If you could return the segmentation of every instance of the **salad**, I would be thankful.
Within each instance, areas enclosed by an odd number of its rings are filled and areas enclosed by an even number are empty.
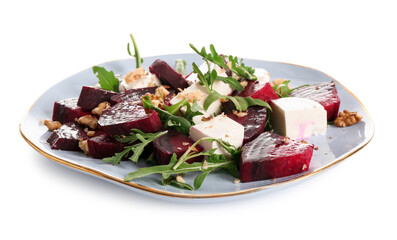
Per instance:
[[[317,147],[305,141],[312,136],[326,134],[328,124],[345,127],[359,122],[362,118],[359,114],[345,110],[338,114],[340,101],[334,82],[329,82],[290,88],[290,80],[280,79],[270,80],[270,73],[263,68],[255,68],[245,65],[243,60],[231,55],[218,54],[214,46],[210,45],[208,52],[204,46],[200,51],[190,43],[192,50],[202,57],[203,61],[199,63],[192,62],[193,72],[186,73],[186,62],[182,59],[176,60],[174,68],[160,58],[153,62],[148,69],[141,67],[142,62],[136,42],[130,34],[135,54],[132,54],[128,43],[128,53],[135,58],[136,68],[125,75],[118,75],[107,69],[97,66],[93,66],[93,73],[98,77],[98,83],[93,86],[83,86],[79,96],[75,98],[62,99],[54,103],[52,120],[42,121],[52,133],[47,140],[53,150],[83,151],[86,155],[117,166],[121,161],[146,161],[148,165],[126,175],[124,180],[128,181],[154,174],[161,176],[162,184],[192,190],[199,189],[207,175],[218,170],[228,171],[235,178],[235,182],[246,182],[278,178],[300,173],[309,169],[312,156]],[[183,175],[198,172],[193,183],[186,183]]]

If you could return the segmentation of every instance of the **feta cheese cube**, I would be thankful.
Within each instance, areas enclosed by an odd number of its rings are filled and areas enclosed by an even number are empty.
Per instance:
[[[270,75],[268,71],[262,68],[255,68],[255,73],[253,74],[257,77],[257,81],[266,82],[270,82]]]
[[[198,124],[191,127],[189,134],[191,138],[195,141],[205,137],[210,137],[223,140],[227,142],[236,147],[241,147],[243,143],[244,135],[244,127],[240,124],[224,115],[219,115],[208,121],[202,122]],[[214,153],[219,154],[229,155],[229,153],[216,142],[203,141],[199,144],[205,149],[203,150],[208,151],[214,148],[218,148]]]
[[[274,100],[271,101],[272,112],[270,121],[276,132],[292,139],[299,139],[308,138],[313,135],[325,134],[327,127],[327,113],[322,105],[312,100],[304,98],[287,97]]]

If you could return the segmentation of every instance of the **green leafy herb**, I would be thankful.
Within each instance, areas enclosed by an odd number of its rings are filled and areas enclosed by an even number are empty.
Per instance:
[[[207,110],[212,103],[218,100],[222,99],[226,99],[232,101],[238,111],[245,111],[251,106],[263,106],[271,109],[270,105],[266,102],[262,100],[258,99],[254,99],[250,97],[231,96],[223,95],[212,89],[212,85],[214,80],[219,78],[219,77],[214,69],[210,74],[203,74],[195,63],[193,63],[193,69],[195,73],[196,73],[201,84],[205,86],[209,94],[206,99],[203,106],[204,110]],[[233,78],[230,78],[237,82],[239,85],[238,81]],[[245,89],[240,85],[243,90]]]
[[[142,101],[144,108],[148,109],[152,109],[156,111],[159,115],[161,121],[164,127],[166,128],[170,127],[181,133],[185,135],[188,135],[190,127],[192,126],[191,122],[183,117],[174,115],[174,111],[179,110],[179,108],[171,106],[169,109],[171,108],[170,112],[167,111],[154,106],[152,102],[151,101],[149,96],[143,96]]]
[[[134,47],[134,55],[131,54],[130,47],[130,43],[127,44],[127,50],[129,55],[135,57],[136,61],[136,68],[142,67],[141,66],[142,62],[143,64],[143,60],[140,56],[140,54],[135,40],[132,34],[130,34],[130,37]]]
[[[138,161],[140,156],[143,152],[145,147],[154,140],[166,134],[169,131],[165,131],[156,133],[144,133],[137,129],[132,129],[130,135],[125,137],[115,136],[116,140],[122,143],[129,143],[134,145],[125,147],[125,148],[122,152],[118,153],[111,157],[103,158],[102,161],[105,162],[110,162],[114,164],[114,165],[119,164],[121,160],[125,157],[131,152],[133,152],[132,156],[129,157],[129,160],[136,162]],[[136,143],[139,139],[140,143]]]
[[[188,184],[175,181],[175,175],[191,172],[201,171],[202,173],[197,176],[194,181],[194,189],[198,190],[200,188],[207,175],[214,170],[219,169],[227,169],[233,176],[237,177],[238,174],[236,162],[240,158],[241,148],[238,148],[222,140],[208,137],[200,139],[190,146],[188,150],[178,159],[175,153],[172,156],[168,165],[164,165],[141,168],[134,172],[129,173],[125,178],[124,181],[129,181],[149,175],[154,174],[162,174],[162,182],[164,185],[171,184],[177,187],[192,190],[193,188]],[[205,152],[196,152],[194,147],[203,141],[217,141],[225,150],[232,155],[228,158],[223,155],[215,154],[216,148]],[[186,163],[187,160],[198,157],[199,156],[207,156],[205,162]]]
[[[273,88],[280,98],[287,97],[289,97],[291,92],[299,88],[306,86],[308,86],[308,84],[306,85],[304,85],[291,89],[289,87],[290,80],[287,80],[279,84],[273,86]]]
[[[227,159],[223,157],[218,157],[216,156],[208,158],[205,166],[202,162],[196,162],[189,164],[184,162],[180,165],[178,169],[174,170],[173,167],[178,159],[174,153],[168,165],[160,165],[142,168],[128,174],[124,179],[124,181],[129,181],[140,178],[150,175],[155,174],[162,174],[163,178],[163,182],[168,183],[164,178],[171,175],[183,174],[185,173],[201,171],[202,172],[206,172],[206,174],[197,176],[194,182],[195,190],[199,189],[208,173],[216,169],[224,169],[229,170],[237,169],[236,165],[236,161]],[[189,188],[187,184],[183,184],[183,188]],[[182,187],[179,182],[177,187]],[[172,185],[176,184],[176,180]],[[231,173],[234,175],[236,172]],[[217,156],[223,156],[222,154]],[[215,159],[217,161],[212,161]]]
[[[186,61],[182,59],[176,59],[175,62],[175,69],[176,71],[184,76],[186,75]]]
[[[236,75],[249,80],[257,80],[257,78],[254,74],[254,69],[238,63],[237,57],[229,56],[229,62],[231,62],[231,67],[230,67],[226,64],[223,56],[218,54],[215,49],[215,48],[211,43],[210,48],[210,52],[212,53],[207,53],[205,47],[203,47],[200,52],[193,44],[189,44],[192,49],[198,54],[206,60],[212,62],[216,64],[220,67],[231,71],[236,74]]]
[[[118,92],[119,85],[119,81],[115,76],[113,72],[114,71],[107,71],[104,67],[94,66],[93,69],[94,74],[96,75],[99,80],[98,83],[100,84],[101,88],[112,91]]]

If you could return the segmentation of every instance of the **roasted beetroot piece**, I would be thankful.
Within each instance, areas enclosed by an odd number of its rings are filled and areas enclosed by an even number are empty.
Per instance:
[[[104,110],[101,115],[99,119],[98,124],[107,134],[111,136],[118,135],[128,135],[132,129],[138,129],[144,132],[154,132],[158,131],[162,127],[161,122],[158,115],[156,111],[150,110],[146,110],[141,106],[128,101],[123,101],[108,109]]]
[[[87,138],[87,143],[89,151],[89,155],[94,158],[100,159],[113,156],[116,153],[123,151],[126,144],[123,144],[115,140],[107,135],[104,131],[98,130],[100,131],[96,131],[95,136],[91,137],[92,138]]]
[[[158,59],[149,67],[149,70],[152,74],[156,74],[163,84],[171,86],[173,89],[178,90],[178,88],[184,89],[184,88],[188,87],[188,83],[182,75],[176,71],[164,61],[160,59]]]
[[[76,98],[69,98],[71,99],[66,99],[58,101],[54,103],[52,120],[54,121],[58,121],[63,124],[69,122],[74,122],[77,117],[77,119],[83,116],[91,114],[89,111],[84,110],[79,106],[77,106],[77,103],[78,99]]]
[[[284,177],[306,171],[308,170],[313,152],[313,145],[304,143],[287,138],[271,132],[264,132],[255,139],[243,146],[239,165],[240,169],[240,178],[242,182],[247,182]]]
[[[194,143],[191,139],[180,133],[176,131],[169,129],[168,133],[158,138],[153,141],[153,152],[157,160],[158,164],[163,164],[161,165],[169,164],[171,158],[174,152],[178,158],[184,154],[190,146]],[[185,162],[190,163],[204,160],[201,156],[194,158],[190,159]],[[200,152],[203,150],[200,146],[196,146],[197,151]]]
[[[269,104],[271,100],[279,98],[277,94],[268,82],[254,81],[246,80],[247,84],[244,91],[237,91],[233,93],[234,96],[247,97],[251,97],[255,99],[260,99],[267,102]],[[229,101],[222,103],[223,112],[227,113],[229,113],[235,108],[234,104],[230,101]]]
[[[75,123],[70,122],[63,125],[58,129],[53,131],[49,138],[47,140],[51,147],[51,149],[76,151],[80,149],[78,145],[79,145],[79,140],[77,139],[85,139],[87,138],[87,134],[84,130],[84,128]]]
[[[113,105],[121,101],[127,101],[134,102],[141,101],[142,96],[143,96],[147,93],[154,94],[157,88],[158,87],[148,87],[146,88],[130,89],[125,92],[118,95],[112,96],[110,100],[110,103]]]
[[[119,93],[111,91],[106,90],[101,88],[97,88],[88,86],[83,86],[78,100],[77,105],[87,110],[91,110],[98,106],[98,104],[105,101],[110,102],[111,97],[119,94]]]
[[[305,86],[299,88],[291,92],[290,96],[293,97],[307,98],[320,103],[324,107],[327,112],[327,121],[332,121],[337,117],[339,109],[340,103],[340,99],[338,95],[337,90],[335,86],[335,82],[331,81],[331,82],[322,83]]]
[[[227,114],[228,117],[239,123],[244,126],[244,140],[243,144],[247,143],[251,141],[257,137],[262,133],[263,133],[265,128],[267,117],[267,109],[264,107],[257,106],[253,106],[248,108],[246,116],[245,114],[238,113],[236,114],[232,112],[232,113]]]

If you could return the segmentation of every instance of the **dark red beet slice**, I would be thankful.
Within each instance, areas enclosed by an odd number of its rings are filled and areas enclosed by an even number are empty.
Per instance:
[[[118,95],[112,96],[110,100],[110,103],[113,105],[121,101],[128,101],[132,102],[141,101],[142,96],[143,96],[147,93],[154,94],[157,87],[148,87],[146,88],[130,89],[125,92]]]
[[[242,182],[247,182],[284,177],[302,172],[308,170],[313,152],[313,145],[289,139],[285,141],[286,138],[277,134],[270,132],[264,132],[254,140],[243,146],[240,161],[240,178]]]
[[[119,94],[119,93],[111,91],[106,90],[101,88],[97,88],[88,86],[83,86],[78,100],[77,105],[87,110],[91,110],[98,106],[98,104],[105,101],[110,102],[111,97]]]
[[[132,89],[125,91],[127,92],[123,93],[111,97],[110,102],[113,105],[121,101],[123,101],[136,102],[141,101],[142,95],[143,97],[146,93],[155,94],[157,87],[149,87],[147,88]],[[175,95],[175,90],[173,89],[168,89],[169,93],[168,95],[164,97],[164,102],[167,106],[171,106],[170,101]]]
[[[123,144],[115,140],[107,135],[104,131],[99,130],[95,132],[95,136],[87,139],[87,143],[89,151],[89,155],[94,158],[103,159],[101,158],[109,157],[113,156],[116,153],[123,151],[125,146],[128,146],[125,144]]]
[[[327,121],[332,121],[337,117],[339,109],[340,103],[340,99],[338,95],[337,90],[335,86],[335,82],[329,82],[317,84],[301,87],[291,92],[290,96],[295,97],[306,98],[310,99],[319,103],[324,107],[327,112]]]
[[[182,75],[176,71],[164,61],[160,59],[158,59],[149,67],[149,71],[153,74],[156,74],[163,84],[168,85],[175,89],[176,90],[178,90],[178,88],[184,89],[184,88],[188,87],[188,83]]]
[[[158,138],[153,141],[153,152],[157,160],[158,164],[169,164],[171,157],[175,152],[178,158],[184,154],[190,146],[194,143],[191,139],[184,135],[176,131],[172,130],[168,130],[168,133]],[[190,159],[185,162],[190,163],[204,160],[203,159],[202,156]],[[196,146],[196,148],[200,153],[203,149],[200,146]]]
[[[103,111],[99,119],[98,123],[102,130],[104,130],[107,134],[111,136],[118,135],[128,135],[132,129],[138,129],[144,132],[154,132],[158,131],[162,127],[161,122],[158,115],[156,111],[150,110],[145,110],[142,106],[134,104],[128,101],[123,101],[108,109]]]
[[[236,114],[232,113],[227,114],[228,117],[239,123],[244,126],[244,140],[243,144],[244,144],[251,141],[257,137],[262,133],[263,133],[265,128],[267,117],[267,109],[264,107],[256,106],[252,106],[254,107],[249,107],[247,111],[248,114],[246,116],[238,117]]]
[[[87,112],[77,105],[78,98],[70,98],[70,99],[66,99],[58,101],[54,103],[52,120],[54,121],[58,121],[63,124],[69,122],[74,122],[77,117],[77,119],[83,116],[91,114],[88,110]]]
[[[233,94],[234,96],[247,97],[251,97],[255,99],[260,99],[267,102],[268,104],[273,99],[277,99],[279,98],[277,94],[271,86],[270,83],[266,82],[254,81],[246,80],[247,82],[247,86],[246,86],[244,91],[238,91]],[[229,113],[234,109],[235,109],[234,104],[230,101],[226,101],[228,102],[222,103],[222,107],[224,112]]]
[[[51,147],[51,149],[69,150],[74,151],[80,150],[79,146],[79,140],[77,139],[86,139],[87,135],[85,131],[84,132],[84,128],[75,123],[69,123],[64,124],[60,129],[54,130],[50,136],[47,140]]]
[[[246,97],[251,97],[255,99],[260,99],[269,103],[270,103],[271,100],[279,98],[277,94],[274,90],[270,83],[266,82],[254,81],[249,81],[248,79],[247,83],[247,87],[246,85],[245,90],[236,94],[237,96]]]

